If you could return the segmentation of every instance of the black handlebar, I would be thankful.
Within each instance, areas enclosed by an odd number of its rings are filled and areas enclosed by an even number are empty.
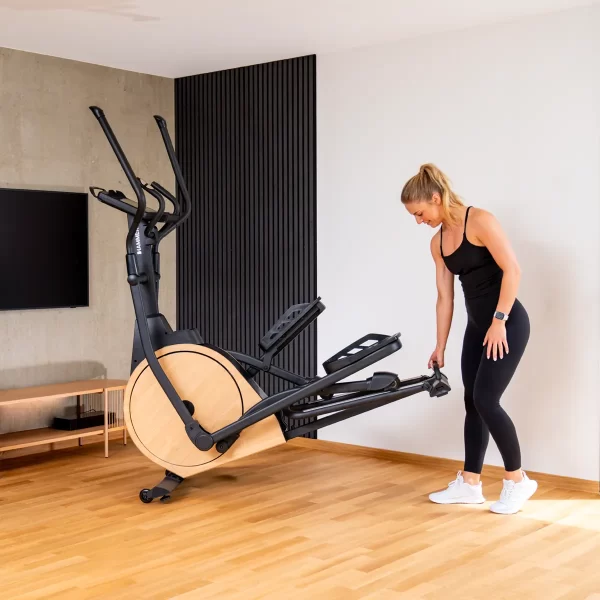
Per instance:
[[[146,237],[150,238],[156,235],[158,237],[160,232],[155,232],[154,228],[159,222],[165,212],[166,206],[165,200],[160,193],[149,186],[144,182],[140,180],[143,189],[154,197],[158,202],[159,208],[156,214],[147,225],[145,231]],[[162,228],[166,227],[166,225]]]
[[[182,205],[182,213],[180,222],[178,222],[178,226],[184,222],[189,216],[191,212],[191,201],[187,187],[170,137],[165,119],[159,115],[154,116],[158,126],[175,175],[178,186],[182,193],[182,196],[185,202],[185,209]]]
[[[109,190],[95,186],[89,188],[91,194],[97,199],[104,203],[125,213],[133,216],[137,215],[138,203],[126,197],[121,191]],[[169,228],[173,228],[177,224],[178,216],[176,213],[170,213],[165,211],[160,218],[160,222],[167,223]],[[154,209],[148,209],[142,218],[146,221],[150,221],[155,218],[156,212]],[[160,233],[164,238],[166,226],[161,229]]]
[[[168,222],[157,235],[157,239],[161,239],[184,222],[189,216],[191,212],[191,200],[168,130],[166,120],[158,114],[154,116],[160,132],[183,199],[181,207],[177,198],[157,182],[153,182],[150,186],[143,184],[135,174],[111,127],[107,120],[103,110],[97,106],[89,106],[91,111],[99,122],[106,136],[138,199],[137,206],[130,200],[123,202],[122,198],[127,199],[123,196],[118,198],[114,197],[112,192],[95,187],[90,189],[91,193],[97,198],[125,212],[132,214],[135,208],[134,218],[128,233],[126,245],[128,253],[134,253],[134,234],[143,218],[152,222],[147,227],[148,234],[160,220]],[[146,198],[144,194],[144,190],[154,196],[159,202],[159,216],[153,210],[146,214]],[[172,215],[165,211],[164,200],[161,196],[167,198],[173,205],[175,210]]]
[[[164,196],[169,199],[174,206],[175,210],[174,214],[179,215],[181,209],[176,197],[158,183],[154,181],[151,186]]]
[[[113,131],[107,120],[103,110],[96,106],[91,106],[90,109],[99,122],[116,156],[128,179],[131,186],[134,190],[138,200],[137,210],[131,226],[128,233],[126,242],[128,253],[134,253],[134,235],[146,211],[146,201],[145,196],[139,181],[134,172]]]
[[[151,187],[155,192],[160,194],[170,200],[174,207],[173,215],[176,217],[174,221],[168,225],[165,225],[158,234],[158,239],[161,240],[173,231],[183,221],[180,221],[181,212],[181,208],[175,196],[174,196],[162,186],[156,182],[152,182]]]

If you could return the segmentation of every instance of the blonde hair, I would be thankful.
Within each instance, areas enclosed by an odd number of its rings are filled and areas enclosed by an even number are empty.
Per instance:
[[[458,220],[454,213],[453,209],[459,206],[464,206],[462,199],[453,191],[450,180],[441,170],[431,163],[421,165],[421,166],[418,174],[409,179],[403,187],[401,195],[401,202],[406,205],[412,203],[431,200],[433,194],[438,193],[442,201],[442,211],[444,216],[444,220],[452,224],[457,224]]]

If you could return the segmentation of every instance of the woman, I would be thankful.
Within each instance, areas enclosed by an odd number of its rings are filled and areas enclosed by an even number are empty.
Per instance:
[[[452,189],[446,176],[434,164],[426,164],[404,185],[401,201],[419,224],[424,223],[434,228],[440,226],[431,241],[431,250],[436,267],[437,299],[437,345],[429,360],[429,369],[434,361],[444,367],[444,354],[452,320],[454,301],[454,276],[458,274],[463,289],[468,319],[463,341],[461,365],[466,413],[464,429],[465,457],[464,468],[445,490],[430,494],[430,499],[437,503],[485,503],[480,477],[490,434],[497,445],[504,463],[505,475],[500,499],[491,505],[490,510],[496,513],[511,514],[518,512],[537,489],[537,483],[529,478],[521,468],[520,446],[514,424],[500,404],[501,397],[513,376],[527,345],[530,329],[528,313],[516,297],[520,278],[520,269],[510,244],[494,216],[483,209],[465,206]]]

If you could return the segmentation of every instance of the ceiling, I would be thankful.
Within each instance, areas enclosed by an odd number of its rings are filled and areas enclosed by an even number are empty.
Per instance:
[[[0,46],[173,78],[311,54],[321,54],[380,44],[437,32],[511,20],[521,17],[600,3],[600,0],[257,0],[0,0]]]

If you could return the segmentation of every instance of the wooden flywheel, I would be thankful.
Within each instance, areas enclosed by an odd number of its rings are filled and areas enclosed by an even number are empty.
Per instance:
[[[182,477],[187,477],[251,454],[285,443],[280,424],[274,415],[260,421],[242,431],[238,440],[226,453],[221,454],[214,447],[208,451],[199,451],[188,437],[181,419],[153,374],[145,359],[132,373],[125,392],[124,403],[124,415],[129,434],[140,451],[154,462]],[[206,431],[211,433],[237,420],[261,399],[253,387],[248,383],[237,369],[223,354],[204,346],[189,344],[168,346],[155,353],[163,369],[181,398],[192,403],[194,407],[194,417]]]

